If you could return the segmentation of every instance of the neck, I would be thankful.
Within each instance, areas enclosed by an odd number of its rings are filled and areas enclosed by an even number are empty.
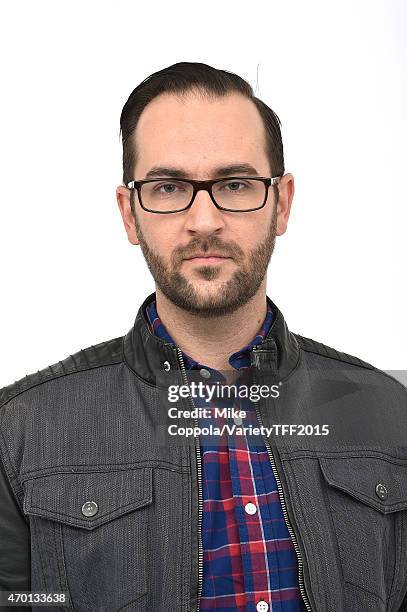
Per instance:
[[[266,286],[264,281],[255,295],[247,303],[228,315],[211,318],[202,317],[188,312],[173,304],[160,290],[156,287],[156,301],[157,313],[177,346],[185,353],[197,361],[212,368],[225,371],[231,369],[229,362],[230,355],[239,350],[253,339],[264,321],[267,312],[266,293]]]

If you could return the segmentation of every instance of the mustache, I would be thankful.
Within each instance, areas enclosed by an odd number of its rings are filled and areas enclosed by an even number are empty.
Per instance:
[[[226,243],[219,239],[220,238],[212,237],[214,238],[203,240],[199,238],[194,239],[185,247],[180,247],[175,250],[172,258],[174,264],[178,264],[183,260],[195,256],[196,253],[200,253],[215,252],[221,256],[228,257],[238,260],[243,257],[243,252],[237,243]]]

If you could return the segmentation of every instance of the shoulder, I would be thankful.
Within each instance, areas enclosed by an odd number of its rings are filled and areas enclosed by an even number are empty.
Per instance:
[[[121,336],[81,349],[75,353],[64,358],[36,372],[28,374],[22,378],[0,389],[0,408],[9,402],[10,400],[34,387],[47,383],[58,378],[70,376],[78,372],[102,367],[122,362],[122,352],[123,336]]]
[[[330,369],[336,369],[341,368],[345,371],[349,372],[352,370],[362,370],[376,381],[385,386],[395,387],[407,396],[407,388],[398,380],[386,372],[363,360],[356,356],[340,351],[321,342],[303,336],[299,334],[293,333],[297,341],[300,348],[304,353],[315,356],[316,360],[322,360],[330,364]]]

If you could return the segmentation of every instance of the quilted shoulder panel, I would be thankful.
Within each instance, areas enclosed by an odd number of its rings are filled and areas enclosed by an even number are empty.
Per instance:
[[[112,364],[122,362],[122,346],[123,336],[92,345],[69,356],[34,373],[29,374],[22,378],[0,389],[0,407],[14,397],[32,387],[55,378],[67,375],[75,372]]]
[[[298,341],[301,348],[305,351],[315,353],[325,357],[334,359],[369,369],[375,370],[376,367],[356,357],[337,350],[324,344],[298,334],[294,334]]]

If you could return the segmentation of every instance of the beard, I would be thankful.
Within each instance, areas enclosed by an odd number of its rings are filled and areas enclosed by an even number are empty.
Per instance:
[[[137,235],[144,258],[157,286],[166,297],[175,305],[189,313],[208,318],[224,316],[247,304],[259,289],[266,275],[269,262],[274,249],[277,229],[277,205],[275,205],[268,233],[264,241],[245,254],[236,242],[226,243],[214,235],[206,239],[197,237],[186,246],[175,249],[171,256],[170,265],[167,265],[163,258],[149,247],[140,227],[136,213],[134,216]],[[180,270],[184,259],[195,255],[198,252],[216,252],[223,256],[232,258],[238,267],[227,281],[215,282],[221,273],[221,265],[194,266],[194,273],[203,280],[198,290],[194,285]]]

